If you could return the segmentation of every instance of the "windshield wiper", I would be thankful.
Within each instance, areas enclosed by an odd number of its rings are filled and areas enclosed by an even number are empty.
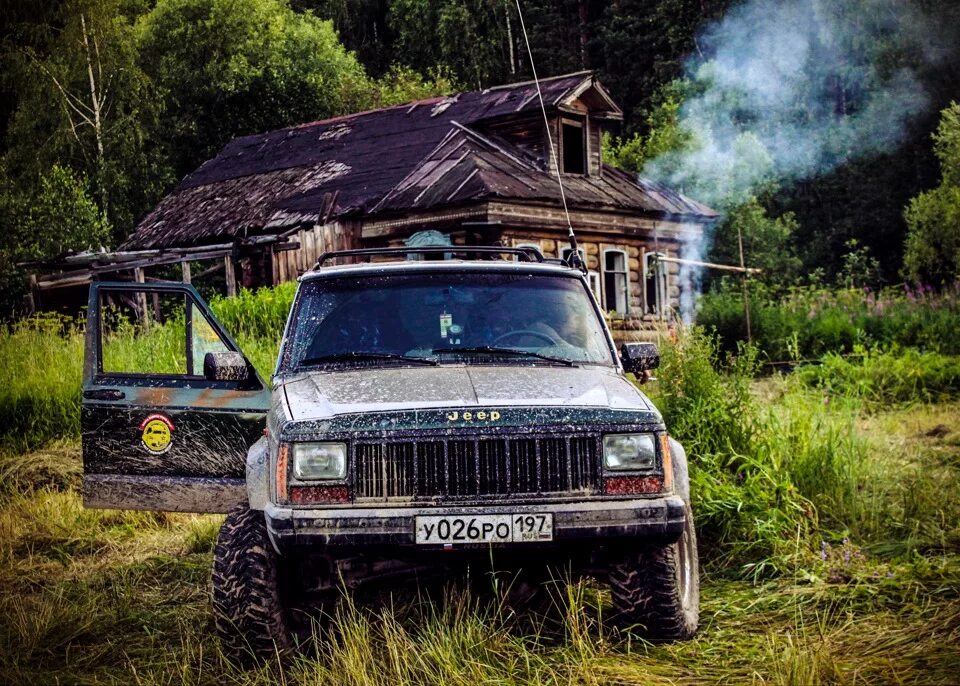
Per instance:
[[[436,366],[440,363],[435,358],[419,357],[388,352],[368,351],[349,351],[305,358],[300,361],[299,365],[309,365],[327,363],[363,360],[396,360]]]
[[[562,364],[566,366],[575,366],[575,362],[571,360],[562,358],[554,357],[535,352],[518,349],[492,346],[478,346],[476,347],[465,347],[435,348],[430,351],[434,354],[449,353],[478,353],[503,354],[517,356],[531,357],[550,362]]]

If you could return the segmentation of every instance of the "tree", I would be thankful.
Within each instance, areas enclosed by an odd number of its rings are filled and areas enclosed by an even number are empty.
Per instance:
[[[7,76],[17,94],[17,106],[9,125],[4,161],[6,172],[22,186],[34,184],[55,165],[70,167],[90,183],[93,198],[114,226],[124,229],[153,204],[171,176],[160,151],[150,138],[160,104],[149,80],[138,67],[133,23],[144,7],[129,0],[69,0],[22,32],[35,36],[42,33],[43,39],[30,40],[16,33],[4,46],[4,61],[11,73]]]
[[[161,0],[139,23],[140,65],[162,91],[166,108],[159,127],[162,139],[168,141],[174,168],[180,176],[191,171],[235,137],[357,111],[371,104],[374,89],[354,55],[344,50],[330,21],[293,11],[286,0]]]
[[[457,81],[472,89],[479,89],[503,83],[511,72],[510,60],[513,32],[519,29],[514,26],[516,8],[511,0],[393,0],[390,5],[388,23],[395,37],[395,47],[400,62],[425,74],[439,67],[449,69]]]
[[[18,262],[53,258],[65,252],[99,248],[108,244],[111,237],[111,227],[89,192],[88,184],[83,177],[62,166],[55,165],[25,191],[18,189],[10,177],[0,171],[0,318],[6,318],[20,309],[25,288],[25,273],[17,266]]]
[[[912,199],[904,212],[908,228],[905,246],[903,276],[910,281],[940,286],[954,284],[960,277],[960,104],[953,102],[942,112],[940,124],[933,136],[935,153],[940,163],[942,179],[939,186]]]

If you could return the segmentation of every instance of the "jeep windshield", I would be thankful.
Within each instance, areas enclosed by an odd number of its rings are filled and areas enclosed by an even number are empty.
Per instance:
[[[324,366],[360,366],[421,363],[447,363],[527,365],[615,364],[603,325],[580,279],[560,276],[470,272],[466,273],[432,273],[316,279],[302,284],[282,363],[282,370],[291,371]]]

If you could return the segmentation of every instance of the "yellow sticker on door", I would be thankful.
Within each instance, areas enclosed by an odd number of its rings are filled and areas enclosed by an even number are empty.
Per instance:
[[[140,425],[142,447],[152,454],[158,455],[166,453],[171,447],[174,424],[169,418],[161,414],[151,414]]]

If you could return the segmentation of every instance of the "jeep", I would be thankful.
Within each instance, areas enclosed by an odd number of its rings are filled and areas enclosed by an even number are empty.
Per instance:
[[[291,650],[304,627],[328,614],[344,592],[414,579],[428,587],[462,574],[480,594],[493,587],[490,574],[511,572],[508,586],[524,600],[542,594],[553,568],[593,577],[610,586],[614,624],[654,639],[688,639],[697,629],[699,596],[697,552],[684,449],[668,435],[661,414],[626,374],[644,379],[660,362],[653,343],[624,343],[618,352],[582,270],[527,248],[454,248],[367,249],[327,253],[300,279],[269,387],[192,286],[174,283],[94,283],[90,289],[82,406],[85,505],[91,507],[227,513],[214,551],[212,600],[217,629],[226,653],[241,661]],[[145,369],[133,366],[120,346],[130,344],[129,332],[163,325],[163,345],[152,342]]]

